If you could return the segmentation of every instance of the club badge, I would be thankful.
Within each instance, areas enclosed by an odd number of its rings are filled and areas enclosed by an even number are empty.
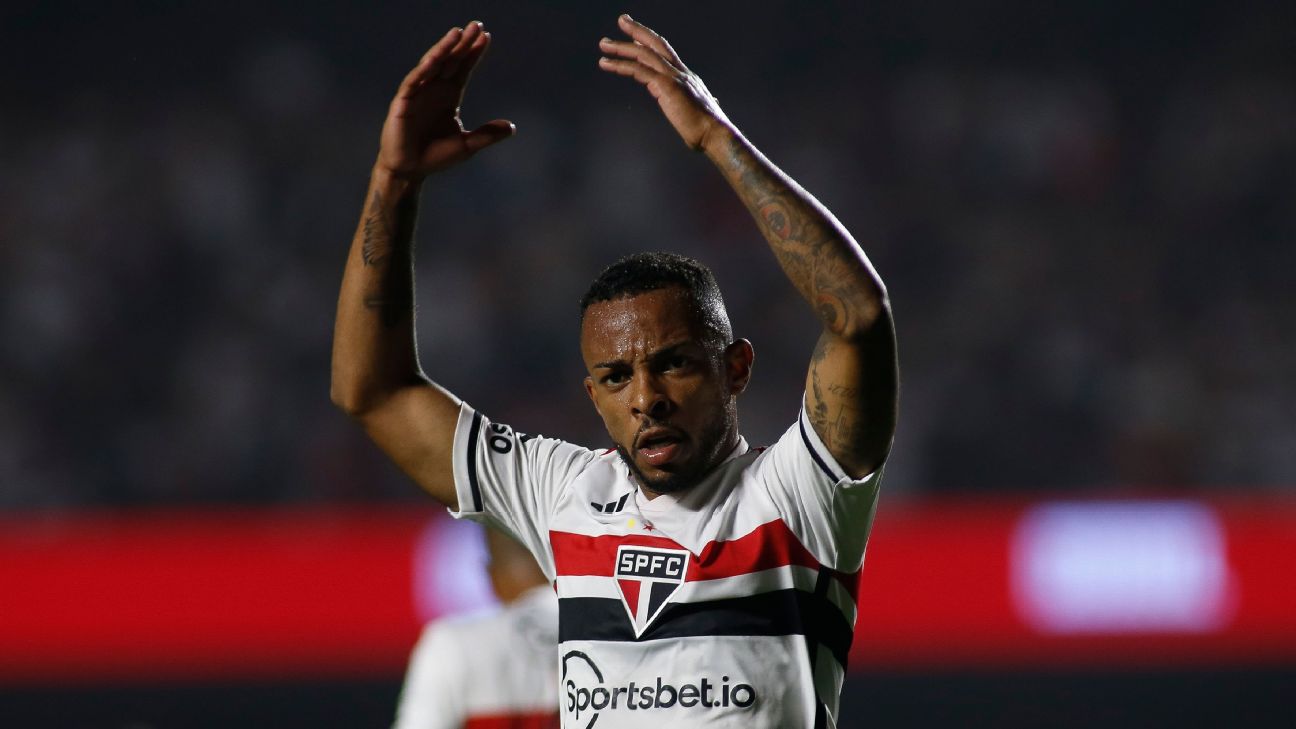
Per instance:
[[[618,548],[616,559],[615,576],[621,595],[637,637],[641,636],[654,619],[659,615],[668,600],[684,582],[689,554],[686,550],[623,545]]]

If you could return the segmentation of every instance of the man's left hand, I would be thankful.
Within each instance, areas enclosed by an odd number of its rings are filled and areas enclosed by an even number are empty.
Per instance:
[[[687,68],[667,41],[651,29],[625,15],[618,17],[618,26],[632,40],[620,41],[604,38],[598,46],[605,55],[599,61],[600,67],[609,72],[631,77],[645,86],[656,100],[668,120],[691,149],[702,149],[714,131],[730,124],[714,97],[699,77]]]

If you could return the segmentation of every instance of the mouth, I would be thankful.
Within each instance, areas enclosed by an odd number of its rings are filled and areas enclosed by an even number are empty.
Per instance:
[[[650,466],[661,468],[677,458],[681,451],[685,438],[683,434],[670,428],[654,427],[641,432],[636,440],[635,447],[637,452]]]

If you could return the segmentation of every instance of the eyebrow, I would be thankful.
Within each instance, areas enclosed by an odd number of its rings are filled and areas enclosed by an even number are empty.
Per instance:
[[[679,350],[695,343],[693,340],[683,340],[662,347],[649,353],[645,358],[649,361],[655,361],[675,353]],[[611,360],[594,364],[591,369],[611,369],[628,366],[629,363],[624,360]]]

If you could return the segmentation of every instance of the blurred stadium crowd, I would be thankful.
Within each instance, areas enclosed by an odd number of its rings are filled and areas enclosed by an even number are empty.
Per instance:
[[[890,286],[900,340],[903,410],[887,488],[898,494],[1058,490],[1064,493],[1291,489],[1296,471],[1296,66],[1289,53],[1290,27],[1247,5],[1205,1],[1162,12],[1115,3],[1019,8],[969,20],[965,5],[946,0],[900,7],[774,3],[760,19],[663,8],[643,11],[708,83],[737,125],[850,226]],[[158,18],[117,17],[122,33],[99,39],[97,18],[35,13],[24,72],[4,82],[11,102],[0,115],[0,377],[0,508],[415,499],[419,495],[328,401],[328,368],[334,298],[389,92],[431,37],[474,10],[336,4],[308,20],[274,7],[241,34],[250,9],[235,4],[233,19],[171,9]],[[495,3],[479,13],[497,40],[463,107],[469,125],[502,115],[518,123],[519,137],[426,186],[418,247],[418,326],[425,370],[499,421],[595,446],[605,441],[580,387],[576,303],[590,277],[619,254],[654,247],[694,254],[717,270],[738,332],[756,342],[757,382],[742,409],[748,439],[767,443],[793,421],[814,325],[720,177],[684,149],[639,90],[597,72],[595,41],[614,27],[602,5],[549,11],[519,3]]]

